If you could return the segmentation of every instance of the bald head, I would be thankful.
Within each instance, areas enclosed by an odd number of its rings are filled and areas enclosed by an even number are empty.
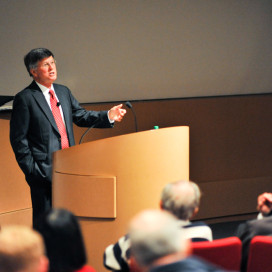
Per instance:
[[[187,252],[187,247],[188,245],[182,235],[182,230],[178,226],[177,219],[172,215],[166,211],[158,210],[145,210],[134,217],[131,222],[129,231],[131,242],[131,250],[133,255],[138,263],[143,266],[149,266],[157,260],[162,257],[177,253]]]
[[[182,220],[190,220],[199,207],[201,194],[200,190],[197,184],[191,181],[183,180],[167,184],[163,189],[161,196],[161,205],[163,209],[168,211],[173,214],[177,217]]]

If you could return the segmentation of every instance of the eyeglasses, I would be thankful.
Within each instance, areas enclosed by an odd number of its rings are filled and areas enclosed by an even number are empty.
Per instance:
[[[46,62],[40,65],[41,68],[45,68],[54,67],[56,64],[56,60],[52,60],[54,61]]]

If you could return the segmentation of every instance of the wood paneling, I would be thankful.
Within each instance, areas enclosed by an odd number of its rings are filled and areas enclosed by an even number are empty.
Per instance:
[[[160,127],[183,126],[190,126],[190,178],[199,184],[203,192],[202,204],[200,211],[201,218],[219,216],[213,211],[217,206],[222,216],[255,212],[256,201],[255,196],[265,190],[272,191],[272,186],[270,182],[272,175],[272,124],[271,120],[272,114],[272,94],[264,95],[232,96],[166,100],[139,101],[131,102],[137,115],[139,131],[150,130],[155,124]],[[17,164],[9,143],[9,113],[0,113],[1,132],[0,137],[0,160],[1,164],[0,185],[0,213],[27,208],[31,208],[29,189]],[[127,114],[122,123],[117,123],[113,129],[92,129],[85,137],[83,142],[135,132],[134,117],[130,109]],[[108,109],[116,103],[84,104],[89,109],[97,110]],[[79,128],[75,126],[76,143],[87,128]],[[230,197],[235,196],[236,202]],[[223,199],[226,204],[222,205]],[[128,154],[124,153],[124,158]]]
[[[0,135],[0,189],[0,225],[10,222],[14,224],[18,223],[19,225],[23,222],[31,225],[32,220],[31,219],[32,210],[29,187],[25,181],[24,176],[16,162],[11,146],[9,142],[9,124],[10,114],[4,113],[0,113],[0,128],[1,126]]]

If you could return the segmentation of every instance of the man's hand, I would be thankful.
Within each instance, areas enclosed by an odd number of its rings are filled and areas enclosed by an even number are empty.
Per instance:
[[[268,193],[266,192],[258,196],[257,203],[257,210],[262,213],[263,217],[264,216],[268,215],[271,211],[272,209],[272,193]]]
[[[121,104],[116,106],[115,106],[109,110],[109,119],[113,121],[117,121],[120,122],[125,114],[126,114],[126,110],[121,108],[123,105]]]

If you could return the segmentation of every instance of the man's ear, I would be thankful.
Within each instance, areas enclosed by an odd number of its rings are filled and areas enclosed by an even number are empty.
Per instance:
[[[163,205],[162,200],[160,200],[159,205],[160,209],[163,210]]]
[[[199,207],[196,207],[193,213],[192,217],[196,216],[196,215],[199,211]]]
[[[47,257],[46,256],[42,256],[40,259],[40,261],[39,272],[48,272],[49,270],[49,261]]]
[[[33,78],[37,75],[36,69],[30,69],[30,74],[31,74]]]

